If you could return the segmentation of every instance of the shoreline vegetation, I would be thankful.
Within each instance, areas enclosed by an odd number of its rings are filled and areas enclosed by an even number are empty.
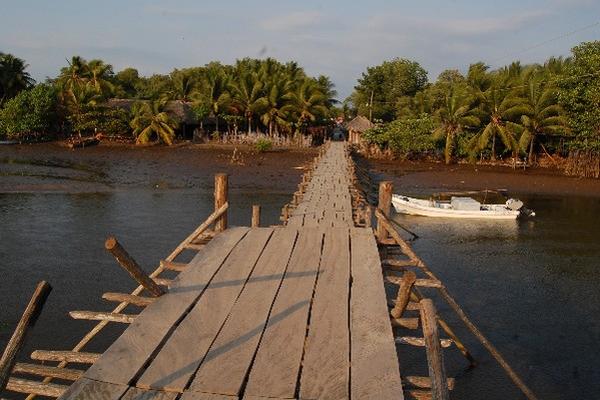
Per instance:
[[[358,80],[353,93],[343,102],[338,101],[334,85],[328,76],[310,76],[294,61],[283,63],[274,59],[241,59],[230,65],[212,62],[203,66],[175,69],[170,73],[143,77],[131,66],[115,73],[110,64],[98,59],[87,60],[75,55],[54,77],[37,84],[28,73],[26,61],[0,51],[0,143],[26,143],[63,140],[75,147],[109,141],[138,144],[220,143],[254,147],[258,154],[276,148],[306,148],[318,145],[331,136],[334,129],[358,115],[367,117],[373,127],[360,133],[360,147],[364,156],[406,160],[428,160],[433,162],[511,165],[515,170],[534,167],[549,168],[571,176],[600,179],[600,40],[575,46],[570,57],[551,57],[542,64],[525,65],[517,61],[494,71],[481,61],[471,64],[464,74],[457,70],[445,70],[431,83],[426,72],[416,61],[399,58],[368,68]]]

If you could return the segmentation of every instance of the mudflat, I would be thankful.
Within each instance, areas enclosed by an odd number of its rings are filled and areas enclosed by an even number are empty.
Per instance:
[[[0,145],[0,193],[31,192],[100,192],[120,190],[136,187],[164,189],[180,189],[189,188],[212,189],[214,173],[223,172],[230,174],[230,189],[239,189],[288,193],[296,187],[301,175],[303,166],[317,154],[316,149],[280,149],[259,153],[252,146],[208,145],[185,144],[171,147],[163,146],[140,147],[131,145],[104,143],[94,147],[72,150],[55,143],[28,145]]]
[[[379,175],[379,179],[392,179],[395,184],[396,191],[402,191],[408,194],[421,194],[426,195],[434,192],[457,191],[505,190],[510,193],[525,194],[554,195],[575,195],[593,197],[600,197],[600,180],[565,176],[559,169],[543,168],[514,169],[506,166],[463,164],[446,165],[442,163],[406,161],[399,161],[367,160],[367,164],[373,174]]]

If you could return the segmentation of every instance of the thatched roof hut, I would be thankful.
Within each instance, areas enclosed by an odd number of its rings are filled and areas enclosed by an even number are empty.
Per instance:
[[[349,142],[355,144],[359,144],[361,140],[361,134],[365,131],[373,127],[374,125],[370,120],[363,116],[360,115],[355,118],[346,124],[346,128],[349,133]]]

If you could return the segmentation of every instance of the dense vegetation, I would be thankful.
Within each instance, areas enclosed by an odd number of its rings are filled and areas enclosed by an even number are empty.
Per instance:
[[[36,87],[27,72],[25,62],[10,55],[1,55],[0,86],[1,102],[5,104],[0,111],[0,135],[19,140],[35,137],[47,137],[50,132],[65,135],[102,133],[106,135],[133,135],[139,144],[157,140],[171,144],[181,121],[167,109],[168,102],[179,101],[189,105],[198,122],[210,121],[212,132],[231,131],[264,132],[271,136],[291,136],[306,133],[308,127],[329,124],[334,111],[336,93],[329,78],[324,76],[309,77],[297,63],[291,62],[284,64],[269,58],[264,60],[246,59],[239,60],[233,65],[224,65],[214,61],[204,66],[175,70],[167,75],[140,76],[136,69],[129,67],[115,74],[112,66],[101,60],[86,60],[80,57],[73,57],[56,78]],[[32,96],[39,97],[41,91],[54,106],[32,110],[33,105],[18,111]],[[107,99],[116,98],[140,101],[127,111],[107,105]]]
[[[550,58],[543,64],[522,65],[518,61],[497,70],[491,70],[482,62],[470,65],[465,76],[456,70],[448,70],[441,73],[435,82],[428,83],[423,69],[417,64],[408,60],[396,59],[368,69],[363,75],[350,98],[356,112],[368,116],[381,123],[364,135],[368,142],[393,151],[401,155],[442,153],[446,162],[461,158],[496,160],[498,156],[516,160],[519,156],[533,163],[540,152],[554,155],[581,154],[578,152],[598,152],[600,145],[600,42],[588,42],[575,47],[570,58]],[[424,134],[423,126],[430,123],[432,128]]]

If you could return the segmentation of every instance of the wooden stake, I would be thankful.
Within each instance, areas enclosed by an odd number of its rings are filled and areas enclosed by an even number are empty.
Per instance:
[[[69,386],[34,381],[17,378],[11,378],[8,382],[7,389],[14,392],[30,394],[51,397],[59,397],[65,393]]]
[[[406,271],[400,279],[400,283],[396,301],[394,308],[390,312],[393,318],[397,319],[401,317],[405,310],[410,298],[410,293],[414,284],[416,280],[416,274],[412,271]]]
[[[10,374],[15,363],[16,357],[24,342],[29,329],[33,327],[52,288],[47,282],[41,281],[37,286],[19,322],[0,359],[0,393],[6,387]]]
[[[83,375],[84,371],[75,369],[61,368],[37,364],[23,363],[16,363],[13,369],[13,373],[17,373],[47,377],[57,378],[60,379],[74,381],[78,379]]]
[[[389,217],[391,210],[391,202],[392,196],[393,186],[392,182],[388,181],[380,182],[379,189],[379,196],[378,209],[387,217]],[[380,223],[378,218],[377,231],[377,238],[381,241],[387,238],[387,231],[384,226]]]
[[[252,208],[252,221],[251,226],[254,227],[259,227],[260,225],[261,213],[261,209],[260,205],[253,205]]]
[[[68,313],[73,319],[86,320],[102,321],[104,320],[112,322],[116,322],[130,324],[135,320],[136,315],[131,315],[119,313],[115,313],[94,311],[72,311]]]
[[[224,173],[215,174],[214,204],[215,211],[219,210],[228,200],[228,175]],[[228,223],[227,213],[224,213],[215,224],[215,232],[221,232],[227,229]]]
[[[115,293],[109,292],[103,294],[102,297],[105,300],[119,303],[126,302],[132,304],[136,306],[143,307],[147,306],[153,302],[156,298],[145,297],[134,295],[122,293]]]
[[[134,279],[155,297],[159,297],[165,293],[141,268],[137,263],[125,250],[119,243],[116,238],[111,236],[105,241],[105,248],[115,257],[118,262],[131,276]]]
[[[61,362],[65,361],[71,363],[93,364],[102,354],[85,352],[67,351],[56,351],[36,350],[31,354],[31,358],[35,360],[46,361],[50,361]]]
[[[422,327],[426,348],[429,371],[429,375],[431,379],[432,396],[433,400],[449,400],[449,395],[444,361],[438,333],[437,324],[436,311],[432,300],[428,299],[424,299],[420,301],[421,307],[420,311]]]

